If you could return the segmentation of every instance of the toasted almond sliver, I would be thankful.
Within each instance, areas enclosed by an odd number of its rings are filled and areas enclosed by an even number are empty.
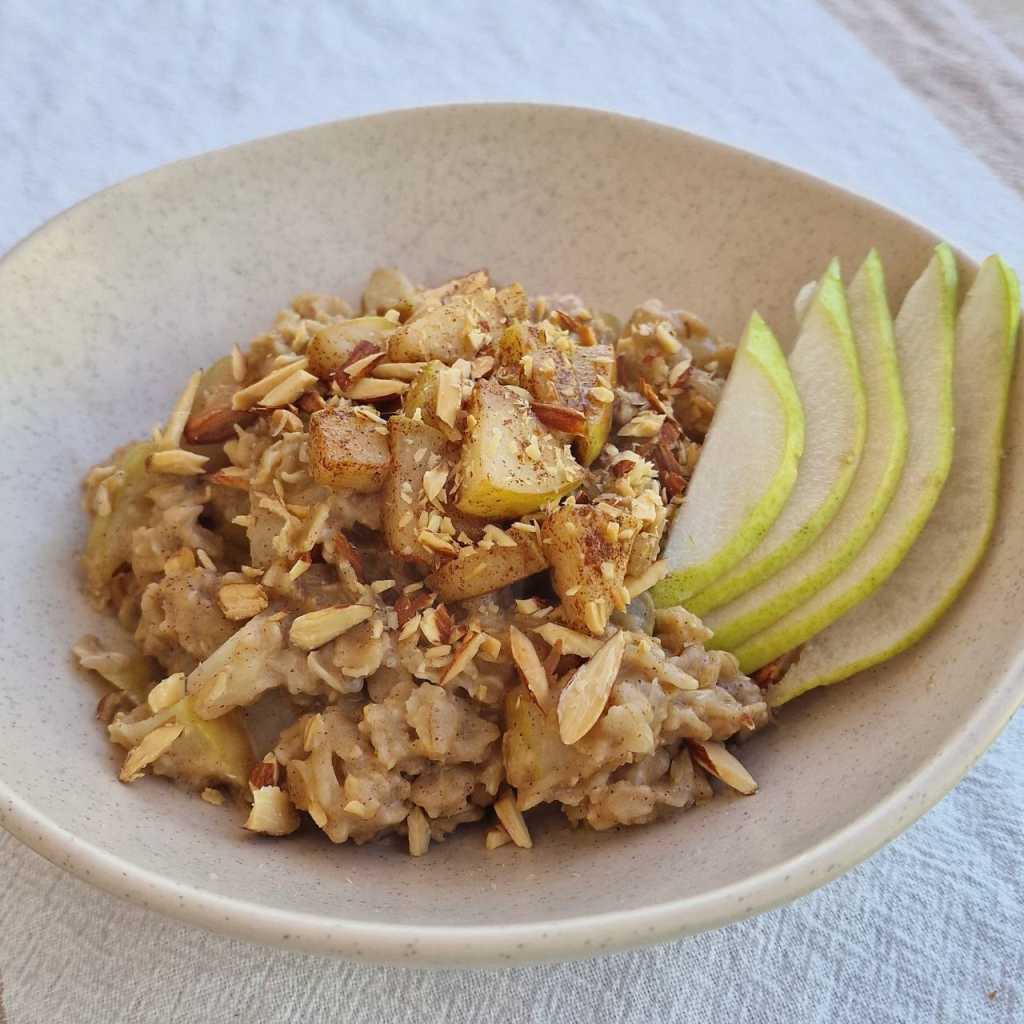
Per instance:
[[[348,378],[353,381],[358,378],[365,375],[370,368],[385,356],[384,352],[377,350],[357,359],[351,363],[344,366],[343,371]]]
[[[546,672],[533,644],[516,626],[510,626],[509,639],[512,656],[522,675],[523,681],[541,708],[546,711],[549,705],[549,685]]]
[[[556,642],[561,641],[563,653],[583,657],[593,657],[602,646],[602,641],[555,623],[546,623],[532,630],[553,647]]]
[[[516,805],[511,789],[506,789],[494,804],[494,809],[499,821],[515,845],[521,848],[532,848],[532,839],[521,811]]]
[[[664,415],[651,412],[643,412],[636,416],[617,431],[620,437],[654,437],[658,434],[665,419]]]
[[[374,376],[378,378],[411,382],[423,368],[425,364],[413,362],[390,362],[377,364],[374,370]]]
[[[308,651],[322,646],[353,627],[367,620],[373,613],[373,608],[361,605],[348,605],[331,607],[308,613],[296,618],[292,624],[290,632],[290,642],[296,646]]]
[[[216,806],[224,805],[225,800],[223,793],[216,789],[209,787],[205,787],[200,794],[201,798],[206,802]]]
[[[163,710],[177,703],[185,697],[185,674],[181,672],[171,674],[152,688],[147,697],[147,702],[151,710],[155,713]]]
[[[357,379],[345,392],[347,397],[354,400],[371,401],[394,397],[401,394],[408,389],[408,383],[398,380],[379,379],[375,377]]]
[[[232,348],[231,357],[232,375],[235,382],[241,385],[244,381],[247,374],[247,357],[236,343]]]
[[[210,460],[206,456],[176,448],[174,449],[157,451],[149,455],[146,461],[146,467],[150,472],[182,476],[202,475],[204,465]]]
[[[694,760],[703,768],[732,788],[745,795],[753,794],[758,788],[757,783],[735,756],[720,742],[689,740],[688,744]]]
[[[184,731],[184,726],[172,721],[158,727],[146,735],[137,746],[131,749],[125,759],[119,774],[120,781],[127,783],[134,781],[143,775],[144,769],[161,757]]]
[[[308,364],[308,359],[302,357],[277,368],[253,384],[236,392],[232,399],[232,409],[237,410],[247,410],[257,404],[291,375],[300,372],[304,372]]]
[[[300,370],[289,375],[262,398],[260,404],[266,408],[277,408],[288,405],[294,402],[304,393],[317,384],[318,378],[304,370]]]
[[[500,824],[488,830],[485,834],[485,846],[487,850],[494,850],[506,845],[512,841],[510,836]]]
[[[429,825],[426,817],[420,807],[414,807],[407,816],[406,823],[409,852],[413,857],[423,856],[428,852],[431,836]]]
[[[638,576],[625,580],[625,585],[631,601],[648,590],[667,576],[669,571],[667,560],[659,560],[650,565],[645,571]]]
[[[567,745],[575,743],[588,733],[598,720],[604,711],[620,668],[624,652],[626,635],[621,629],[605,642],[592,658],[576,670],[560,697],[558,705],[559,732],[562,740]]]
[[[300,826],[300,818],[287,792],[277,786],[264,786],[254,790],[252,809],[243,827],[250,831],[273,836],[283,836],[295,831]]]
[[[193,373],[170,415],[167,425],[160,439],[160,447],[164,449],[174,449],[179,447],[188,421],[202,374],[198,371]]]
[[[485,640],[486,634],[471,631],[457,649],[453,657],[440,681],[442,686],[456,678],[469,664],[476,655]]]

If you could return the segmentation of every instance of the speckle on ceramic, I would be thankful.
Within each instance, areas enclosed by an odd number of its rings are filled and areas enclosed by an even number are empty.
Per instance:
[[[762,785],[755,798],[726,798],[652,826],[609,835],[570,830],[560,818],[535,822],[535,849],[485,851],[480,833],[468,828],[425,859],[411,859],[394,846],[336,847],[312,834],[281,842],[249,836],[229,808],[212,808],[153,778],[127,788],[116,781],[113,755],[92,712],[100,689],[74,672],[67,648],[81,633],[107,629],[78,594],[74,556],[84,540],[77,485],[85,469],[129,436],[144,434],[165,415],[187,373],[255,334],[293,294],[308,287],[354,295],[370,269],[391,262],[428,283],[477,265],[536,290],[578,290],[620,313],[650,294],[691,307],[730,337],[756,306],[784,339],[792,336],[791,296],[836,253],[851,271],[872,245],[882,251],[895,301],[926,262],[933,235],[861,199],[751,156],[659,126],[595,112],[527,106],[431,108],[323,126],[178,163],[100,194],[52,221],[0,263],[2,479],[6,535],[0,567],[2,668],[0,707],[0,823],[56,863],[108,890],[205,927],[265,942],[368,959],[432,964],[517,962],[588,954],[711,928],[797,897],[871,854],[946,792],[994,737],[1024,696],[1018,665],[1024,616],[1024,551],[1007,528],[1023,515],[1022,402],[1012,402],[1002,511],[990,555],[963,597],[928,642],[856,681],[812,694],[783,709],[778,725],[750,742],[743,759]]]

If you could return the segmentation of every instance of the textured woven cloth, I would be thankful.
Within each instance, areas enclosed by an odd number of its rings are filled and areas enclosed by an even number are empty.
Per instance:
[[[119,179],[176,158],[300,125],[400,106],[471,100],[535,100],[603,107],[678,125],[796,165],[894,206],[977,255],[997,249],[1024,269],[1024,202],[1019,194],[1024,55],[1019,0],[940,0],[894,5],[882,0],[723,4],[634,3],[381,3],[304,9],[304,5],[179,3],[68,5],[28,0],[5,0],[0,9],[0,251],[70,203]],[[491,972],[432,972],[370,967],[265,949],[198,931],[113,899],[65,875],[5,834],[0,836],[0,1024],[271,1021],[406,1022],[784,1022],[1019,1022],[1024,1020],[1024,720],[1020,715],[965,780],[923,820],[861,867],[795,904],[723,930],[663,946],[584,962]]]

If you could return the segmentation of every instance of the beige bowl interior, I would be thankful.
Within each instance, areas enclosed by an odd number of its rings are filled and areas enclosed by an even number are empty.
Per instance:
[[[278,843],[248,836],[231,810],[209,806],[156,779],[125,787],[115,781],[115,759],[92,715],[99,688],[73,670],[67,648],[83,632],[109,630],[78,595],[75,557],[84,537],[77,485],[87,466],[163,418],[187,374],[263,328],[292,295],[304,289],[337,290],[354,298],[371,267],[390,262],[428,283],[477,266],[540,291],[581,291],[597,306],[621,313],[650,295],[694,309],[724,336],[735,338],[753,307],[789,340],[792,295],[836,253],[850,272],[872,245],[883,253],[895,301],[926,262],[933,236],[862,199],[748,155],[644,122],[579,110],[513,106],[411,111],[310,129],[176,164],[100,194],[51,222],[0,263],[0,332],[4,353],[1,471],[8,533],[0,566],[3,683],[0,699],[0,822],[52,860],[109,890],[205,926],[265,941],[368,958],[430,963],[498,962],[584,954],[714,926],[794,897],[842,871],[892,837],[945,792],[988,744],[1022,698],[1019,657],[1024,553],[1007,530],[1022,515],[1021,404],[1013,402],[1002,513],[991,553],[967,592],[931,638],[901,658],[850,683],[799,700],[743,753],[762,789],[755,798],[726,798],[650,827],[609,834],[573,832],[557,817],[537,822],[535,850],[484,852],[480,831],[470,830],[416,861],[391,844],[337,848],[313,835]]]

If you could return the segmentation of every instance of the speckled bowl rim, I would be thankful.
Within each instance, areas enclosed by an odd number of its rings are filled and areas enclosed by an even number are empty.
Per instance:
[[[258,903],[225,897],[173,881],[82,841],[30,805],[0,779],[0,826],[54,864],[116,896],[220,934],[271,945],[374,962],[400,963],[409,966],[496,966],[575,958],[663,941],[717,928],[791,902],[848,871],[905,830],[949,792],[993,742],[1024,701],[1024,649],[963,724],[958,734],[886,798],[826,839],[766,871],[698,895],[645,908],[577,916],[558,921],[513,925],[424,926],[335,920],[311,914],[272,909]],[[650,131],[686,137],[753,164],[858,200],[884,215],[913,225],[910,219],[816,177],[723,143],[639,118],[567,105],[535,104],[456,104],[391,111],[334,123],[378,122],[420,111],[550,111],[581,111],[644,126]],[[0,269],[17,251],[45,234],[82,205],[127,183],[121,182],[59,213],[0,258]],[[292,138],[325,124],[255,140],[215,152],[243,149],[274,139]],[[125,180],[142,181],[209,154],[200,154]],[[974,262],[958,253],[965,266],[974,268]]]

